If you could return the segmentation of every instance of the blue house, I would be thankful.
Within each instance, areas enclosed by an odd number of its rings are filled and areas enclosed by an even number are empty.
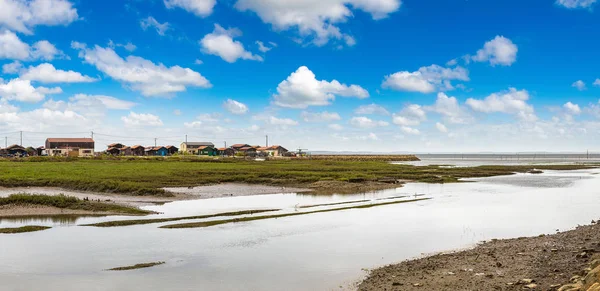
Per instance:
[[[159,146],[157,147],[150,147],[145,150],[147,156],[168,156],[169,154],[169,152],[167,148],[163,146]]]

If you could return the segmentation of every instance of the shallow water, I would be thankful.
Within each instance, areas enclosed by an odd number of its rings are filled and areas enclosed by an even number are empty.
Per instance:
[[[339,286],[348,287],[365,275],[361,268],[371,268],[434,252],[467,247],[486,239],[537,235],[572,228],[598,218],[600,180],[599,169],[564,172],[549,171],[538,175],[526,174],[469,180],[475,183],[441,184],[409,184],[402,188],[357,195],[318,196],[303,194],[284,194],[183,201],[143,207],[162,212],[158,217],[186,216],[249,209],[280,208],[284,211],[298,211],[297,206],[418,194],[426,194],[431,200],[361,209],[356,209],[193,229],[160,229],[156,227],[168,223],[112,228],[81,227],[77,224],[128,218],[89,217],[63,221],[44,220],[36,221],[1,220],[0,227],[28,224],[54,225],[53,229],[40,232],[0,236],[0,290],[339,290]],[[109,268],[153,261],[166,261],[165,265],[148,269],[120,272],[102,271]]]

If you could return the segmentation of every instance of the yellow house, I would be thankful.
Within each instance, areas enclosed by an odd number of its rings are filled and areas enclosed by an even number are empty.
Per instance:
[[[181,143],[180,148],[179,147],[180,152],[191,154],[197,154],[200,147],[204,147],[208,146],[214,148],[214,144],[210,142],[185,142]]]

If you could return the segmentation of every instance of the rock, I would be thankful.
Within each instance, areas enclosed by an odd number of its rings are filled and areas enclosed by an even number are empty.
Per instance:
[[[411,285],[413,285],[413,287],[420,287],[424,286],[420,283],[415,283]]]
[[[569,281],[573,283],[577,282],[577,281],[581,280],[581,276],[577,275],[576,275],[572,277],[571,277]]]
[[[401,286],[402,284],[403,283],[395,282],[391,284],[393,285],[391,286]]]
[[[527,289],[533,289],[537,288],[537,284],[532,283],[527,285],[524,287]]]
[[[486,274],[484,273],[476,273],[475,276],[483,276]]]
[[[521,284],[530,284],[536,281],[532,279],[522,279],[518,282]]]
[[[565,285],[558,289],[558,291],[580,291],[583,286],[581,283],[578,283],[574,284],[569,284]]]
[[[447,272],[448,275],[455,275],[455,273],[453,272]]]
[[[558,252],[558,249],[551,249],[551,252]]]
[[[553,289],[561,287],[561,284],[552,284],[554,285],[550,285],[549,288]]]
[[[579,254],[575,257],[580,258],[588,258],[589,256],[587,252],[583,252]]]
[[[596,259],[594,260],[590,263],[590,267],[593,269],[599,266],[600,264],[600,259]]]

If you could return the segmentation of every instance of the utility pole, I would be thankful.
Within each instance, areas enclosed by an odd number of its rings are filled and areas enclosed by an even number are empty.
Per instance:
[[[268,135],[264,136],[266,137],[266,147],[270,146],[269,145]]]
[[[23,135],[23,131],[20,131],[20,146],[22,146]]]
[[[92,140],[94,137],[94,133],[95,132],[91,131],[91,136]]]
[[[188,141],[187,134],[185,136],[185,143],[187,144]]]
[[[224,147],[227,148],[227,143],[228,142],[224,141]]]
[[[7,137],[5,137],[5,148],[7,148]]]
[[[157,145],[157,138],[154,138],[154,142],[156,148]]]

